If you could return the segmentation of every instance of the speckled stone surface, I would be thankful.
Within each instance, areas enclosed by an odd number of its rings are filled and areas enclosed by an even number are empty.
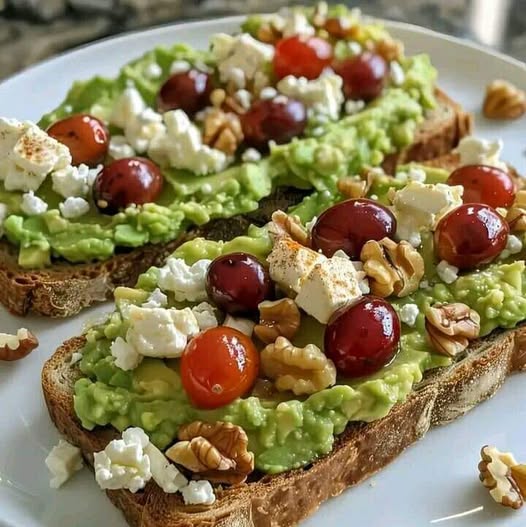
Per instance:
[[[0,80],[38,61],[75,46],[121,32],[182,20],[216,17],[223,15],[276,10],[285,5],[304,4],[315,4],[311,1],[287,2],[272,0],[40,0],[0,0]],[[356,0],[344,2],[350,5],[361,7],[364,12],[370,15],[413,23],[457,36],[468,38],[504,52],[526,62],[526,0]]]

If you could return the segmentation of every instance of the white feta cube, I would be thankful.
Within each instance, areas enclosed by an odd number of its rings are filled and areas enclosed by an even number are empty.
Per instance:
[[[438,275],[441,280],[447,284],[450,284],[456,281],[458,277],[459,268],[450,264],[446,261],[442,259],[437,266],[436,270]]]
[[[85,215],[89,210],[90,206],[88,202],[83,198],[79,197],[68,197],[64,202],[59,204],[59,209],[63,217],[67,219],[74,219],[81,216]]]
[[[218,321],[216,315],[215,310],[213,306],[206,302],[201,302],[201,303],[191,308],[193,312],[198,324],[201,331],[214,327],[218,326]]]
[[[141,305],[143,307],[152,308],[165,307],[168,303],[168,299],[166,295],[157,287],[150,295],[147,301]]]
[[[417,305],[413,303],[409,303],[403,305],[400,309],[399,313],[401,322],[402,322],[411,327],[413,327],[415,324],[420,311]]]
[[[112,113],[110,117],[110,123],[120,128],[124,129],[130,120],[134,118],[146,109],[146,105],[141,95],[135,87],[127,87],[114,104]]]
[[[119,368],[125,371],[134,370],[142,362],[143,356],[137,352],[133,346],[129,344],[121,337],[117,337],[117,339],[111,344],[110,351],[115,360],[115,365]]]
[[[125,136],[120,135],[116,135],[111,137],[108,148],[108,155],[114,160],[116,160],[130,157],[134,157],[137,153],[135,151],[128,142]]]
[[[252,336],[255,325],[255,322],[249,319],[240,317],[235,317],[228,314],[225,319],[223,325],[234,329],[250,337]]]
[[[216,500],[213,488],[209,481],[203,480],[199,480],[197,481],[190,481],[187,486],[182,488],[181,491],[184,501],[186,505],[212,505]]]
[[[158,285],[163,290],[172,292],[176,301],[184,301],[197,302],[205,300],[207,296],[205,285],[206,277],[211,260],[206,259],[201,259],[191,265],[187,265],[184,259],[169,257],[164,266],[159,269]]]
[[[50,486],[55,489],[59,488],[73,476],[78,471],[82,469],[83,465],[81,450],[64,440],[60,440],[58,444],[53,448],[45,459],[45,463],[52,475]]]
[[[20,208],[26,215],[31,216],[40,215],[46,212],[48,208],[48,204],[43,200],[37,196],[34,195],[33,191],[23,194],[21,203]]]
[[[507,172],[508,168],[506,164],[499,159],[503,148],[503,142],[501,139],[494,141],[490,141],[472,136],[465,136],[459,143],[455,151],[460,157],[460,162],[461,166],[479,164],[493,166],[499,168]]]
[[[85,197],[91,190],[94,182],[98,174],[102,169],[102,164],[95,168],[90,169],[86,164],[81,164],[77,167],[71,165],[59,170],[54,171],[51,175],[52,181],[52,187],[54,191],[65,198],[72,197]]]

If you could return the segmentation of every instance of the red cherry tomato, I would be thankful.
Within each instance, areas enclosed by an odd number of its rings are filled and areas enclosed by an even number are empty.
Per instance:
[[[509,227],[505,220],[490,206],[482,204],[464,204],[447,214],[438,224],[434,236],[436,253],[440,260],[444,260],[460,269],[468,269],[491,261],[499,255],[505,248],[509,231]]]
[[[72,158],[72,164],[77,166],[83,163],[89,166],[94,166],[103,161],[108,149],[109,139],[109,133],[105,125],[98,119],[92,116],[85,114],[77,114],[58,121],[51,125],[47,131],[49,135],[69,148]]]
[[[306,38],[299,36],[293,36],[279,41],[276,45],[274,60],[274,72],[279,79],[291,75],[298,77],[305,77],[308,79],[315,79],[320,76],[323,70],[331,64],[333,53],[331,44],[325,40],[318,37],[310,37]]]
[[[166,80],[160,89],[157,100],[157,104],[159,112],[164,112],[176,109],[181,109],[191,116],[208,106],[210,93],[212,89],[212,80],[210,74],[195,70],[175,74]]]
[[[448,185],[462,185],[464,188],[463,199],[464,203],[483,203],[495,207],[508,207],[513,204],[515,197],[515,186],[509,175],[504,171],[496,167],[481,165],[467,165],[456,169],[449,177],[447,181]]]
[[[181,377],[183,386],[193,404],[200,408],[212,409],[226,405],[248,392],[253,385],[257,377],[259,369],[259,354],[250,338],[237,330],[223,326],[218,326],[204,331],[191,340],[184,352],[181,359]]]
[[[365,296],[355,304],[343,308],[335,313],[329,322],[325,330],[324,341],[325,354],[334,362],[339,374],[351,378],[360,377],[374,373],[392,360],[397,351],[400,338],[400,322],[396,313],[391,305],[385,300],[371,296]]]

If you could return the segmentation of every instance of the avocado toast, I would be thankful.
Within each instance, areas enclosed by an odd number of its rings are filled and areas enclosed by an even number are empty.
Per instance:
[[[172,256],[194,266],[207,259],[206,300],[227,313],[222,325],[204,330],[190,340],[180,359],[147,359],[127,365],[113,344],[120,339],[137,348],[135,332],[136,308],[159,298],[158,286],[167,297],[170,308],[182,287],[167,286],[167,270],[176,263],[148,271],[139,280],[136,289],[116,289],[117,312],[104,325],[64,344],[45,365],[43,376],[44,395],[53,421],[65,436],[80,447],[88,461],[119,434],[108,423],[121,430],[139,426],[188,477],[206,478],[206,471],[189,469],[181,454],[191,423],[231,423],[245,431],[255,467],[244,485],[217,486],[214,505],[189,506],[175,493],[167,494],[151,482],[137,495],[124,490],[108,490],[108,496],[124,513],[130,525],[294,525],[316,509],[321,502],[378,471],[433,426],[450,422],[496,392],[508,374],[526,367],[523,329],[515,329],[526,317],[521,219],[523,194],[514,187],[511,172],[498,192],[484,195],[479,188],[494,188],[505,167],[495,156],[484,159],[485,165],[464,164],[472,138],[464,141],[457,155],[433,161],[433,167],[413,165],[401,168],[394,179],[378,172],[346,182],[329,202],[311,199],[292,210],[310,229],[308,236],[293,217],[277,213],[265,229],[250,228],[248,235],[222,244],[197,238],[181,246]],[[233,326],[248,333],[259,353],[258,381],[239,398],[209,406],[224,391],[211,389],[203,401],[188,377],[192,357],[209,331]],[[269,266],[270,278],[278,287],[277,301],[301,310],[301,323],[292,332],[293,308],[285,319],[268,315],[269,304],[259,304],[259,314],[241,315],[259,325],[240,324],[237,302],[250,302],[253,289],[246,283],[241,296],[220,296],[232,281],[218,281],[215,272],[226,261],[235,262],[241,250]],[[356,221],[356,208],[393,213],[397,225],[381,240],[370,230],[375,221],[360,224],[367,233],[357,249],[359,236],[350,223],[329,220],[343,208]],[[492,241],[451,253],[443,235],[458,248],[468,239],[476,238],[479,212],[491,214]],[[360,318],[363,305],[385,309],[381,328],[372,328]],[[70,354],[83,349],[80,369],[70,367]],[[199,361],[214,365],[219,346]],[[358,188],[367,195],[344,200],[348,191]],[[491,201],[500,211],[487,204],[470,205],[476,191],[476,201]],[[463,227],[460,231],[450,226],[459,220]],[[365,333],[365,348],[356,335]],[[480,176],[472,187],[473,169]],[[176,305],[179,309],[197,304],[193,302]],[[462,244],[452,233],[463,236]],[[384,253],[374,253],[380,244]]]
[[[70,316],[93,302],[108,298],[116,285],[133,285],[139,274],[151,265],[160,263],[187,234],[215,219],[257,211],[260,200],[285,187],[300,188],[306,193],[333,190],[336,178],[382,163],[390,172],[398,161],[425,160],[449,152],[470,129],[469,116],[435,87],[435,72],[425,56],[404,57],[399,45],[377,24],[358,18],[357,13],[336,6],[324,14],[309,9],[267,19],[251,16],[238,36],[216,35],[210,52],[200,52],[181,45],[157,49],[124,67],[116,79],[97,78],[75,84],[61,106],[41,119],[39,126],[67,144],[67,128],[78,115],[88,115],[103,125],[108,143],[105,155],[97,157],[97,148],[80,157],[70,142],[72,161],[54,167],[40,184],[27,183],[26,173],[13,183],[7,157],[0,171],[0,197],[4,237],[0,243],[0,280],[3,302],[13,313],[24,314],[31,310],[50,316]],[[338,64],[345,64],[358,54],[385,55],[384,62],[399,66],[394,76],[384,69],[385,85],[377,96],[343,93],[343,75],[328,71],[318,78],[310,71],[311,80],[302,85],[300,70],[282,70],[275,75],[277,42],[293,42],[297,36],[323,41]],[[141,156],[161,167],[163,188],[149,203],[132,206],[138,199],[129,198],[116,214],[98,194],[107,190],[97,183],[108,178],[117,157]],[[246,124],[253,107],[278,98],[277,106],[288,109],[283,99],[294,102],[305,114],[300,126],[282,136],[262,138]],[[170,99],[169,86],[190,77],[193,83],[205,82],[204,95],[192,98],[191,107],[182,107],[189,120],[182,115],[181,102]],[[3,124],[10,138],[22,133],[18,124]],[[271,43],[263,32],[270,23],[280,37]],[[258,67],[250,70],[242,56],[259,57]],[[334,27],[335,22],[355,28],[344,32]],[[268,138],[277,142],[267,151]],[[296,21],[307,20],[302,30]],[[240,69],[246,78],[238,83]],[[213,121],[218,114],[227,121]],[[261,225],[269,218],[257,218]],[[243,124],[240,138],[238,120]],[[322,65],[331,65],[322,57]]]

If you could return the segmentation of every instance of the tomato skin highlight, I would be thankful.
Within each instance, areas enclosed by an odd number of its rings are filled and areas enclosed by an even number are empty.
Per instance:
[[[258,374],[260,358],[259,353],[251,339],[246,335],[237,330],[224,326],[218,326],[204,331],[190,341],[181,358],[181,378],[183,386],[190,399],[195,406],[204,409],[212,409],[224,406],[247,393],[254,384]]]

